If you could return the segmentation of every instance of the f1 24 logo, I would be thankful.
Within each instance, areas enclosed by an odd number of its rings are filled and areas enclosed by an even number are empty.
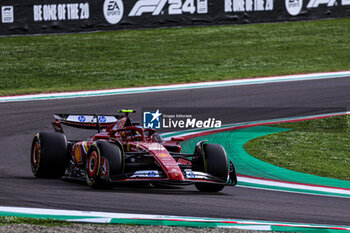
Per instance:
[[[310,0],[307,6],[307,8],[316,8],[320,5],[323,4],[327,4],[328,7],[336,6],[337,4],[337,0]],[[350,0],[341,0],[341,5],[350,5]]]
[[[151,13],[155,16],[163,14],[167,4],[168,4],[168,15],[180,15],[184,13],[188,13],[193,14],[197,12],[199,14],[203,14],[208,13],[208,0],[196,0],[197,4],[197,10],[195,4],[195,0],[139,0],[134,6],[128,16],[140,16],[145,13]]]

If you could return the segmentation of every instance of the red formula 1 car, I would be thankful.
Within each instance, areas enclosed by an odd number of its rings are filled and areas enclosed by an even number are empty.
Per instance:
[[[41,178],[58,178],[65,176],[79,178],[85,180],[87,184],[93,188],[111,188],[116,185],[127,182],[156,184],[160,183],[172,185],[185,185],[194,184],[199,191],[212,192],[220,191],[227,185],[234,186],[237,182],[236,174],[233,163],[229,161],[223,146],[216,144],[209,144],[204,141],[197,142],[194,154],[182,154],[179,143],[183,138],[173,138],[169,141],[165,141],[152,129],[145,129],[137,125],[128,115],[134,110],[118,110],[124,115],[80,115],[60,114],[54,115],[56,121],[52,123],[56,132],[38,132],[34,137],[31,150],[31,166],[34,176]],[[98,133],[85,140],[79,141],[67,141],[65,134],[63,133],[62,124],[75,127],[97,129]]]

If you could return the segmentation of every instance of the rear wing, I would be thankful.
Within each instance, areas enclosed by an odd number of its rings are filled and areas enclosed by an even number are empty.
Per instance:
[[[63,130],[61,124],[67,125],[73,127],[87,129],[96,129],[100,132],[101,128],[105,128],[117,122],[123,116],[119,115],[113,115],[81,114],[54,114],[55,122],[52,123],[53,127],[56,132],[62,132],[63,134]]]

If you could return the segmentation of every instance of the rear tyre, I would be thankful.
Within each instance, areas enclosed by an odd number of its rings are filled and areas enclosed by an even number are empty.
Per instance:
[[[202,164],[201,171],[208,173],[223,180],[223,182],[227,180],[228,172],[228,161],[226,153],[224,149],[221,145],[217,144],[203,144],[203,149],[201,157],[203,155]],[[194,184],[198,190],[202,192],[218,192],[222,190],[225,186],[220,184],[199,183]]]
[[[119,146],[106,141],[98,141],[91,145],[87,155],[87,160],[85,163],[85,179],[87,184],[91,187],[95,189],[109,189],[114,188],[110,180],[110,176],[118,175],[122,174],[123,170],[123,160],[122,153]]]
[[[60,178],[64,173],[67,166],[67,143],[65,135],[61,133],[55,132],[39,132],[34,136],[31,149],[31,158],[30,156],[31,163],[31,167],[33,175],[39,178]]]

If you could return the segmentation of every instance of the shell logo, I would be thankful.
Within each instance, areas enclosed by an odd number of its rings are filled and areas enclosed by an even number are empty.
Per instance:
[[[158,157],[168,157],[168,154],[157,154]]]

